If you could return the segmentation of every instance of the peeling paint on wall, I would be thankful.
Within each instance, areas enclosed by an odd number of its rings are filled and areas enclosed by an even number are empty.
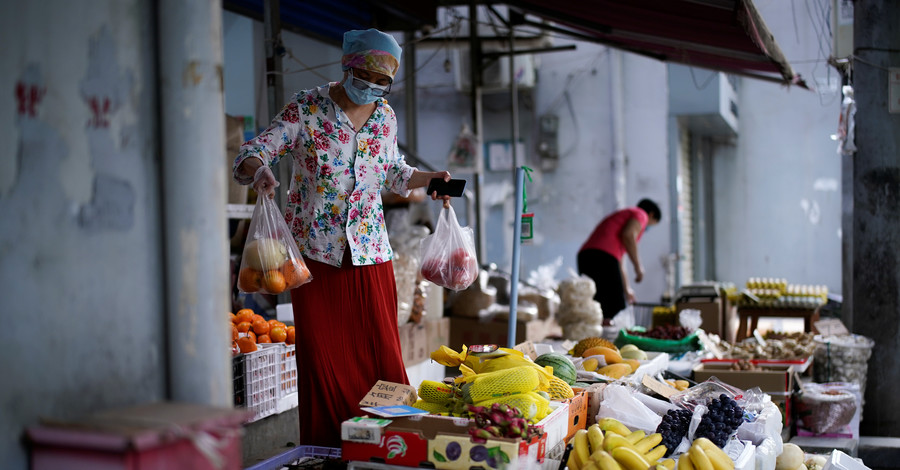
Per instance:
[[[800,206],[803,211],[805,216],[811,223],[815,225],[820,222],[821,214],[820,208],[818,202],[814,200],[811,201],[805,198],[800,200]]]
[[[839,190],[840,186],[839,181],[833,178],[820,178],[815,180],[813,185],[813,189],[817,191],[831,192],[835,192]]]

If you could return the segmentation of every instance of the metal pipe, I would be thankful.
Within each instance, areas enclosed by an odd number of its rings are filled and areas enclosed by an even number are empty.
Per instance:
[[[416,153],[418,148],[417,143],[417,112],[416,89],[416,47],[414,32],[410,31],[404,33],[405,50],[403,51],[404,61],[404,76],[405,84],[406,140],[407,146],[412,152]]]
[[[475,183],[475,220],[474,227],[478,260],[484,260],[486,256],[486,240],[483,221],[482,205],[484,162],[483,153],[483,133],[481,72],[482,68],[481,45],[478,33],[478,6],[476,0],[470,0],[469,7],[470,81],[471,88],[472,128],[476,138],[475,153],[475,169],[473,176]]]
[[[516,79],[515,60],[515,31],[511,24],[509,30],[509,72],[510,88],[511,110],[511,152],[514,174],[519,170],[520,164],[517,149],[517,144],[519,135],[518,102],[518,92]]]
[[[624,86],[623,53],[613,48],[610,52],[610,89],[612,112],[612,134],[613,148],[611,177],[615,203],[617,210],[625,207],[626,201],[626,164],[624,110]]]
[[[168,400],[232,407],[231,361],[228,354],[230,337],[222,317],[231,308],[228,299],[229,273],[226,213],[226,179],[223,80],[222,13],[221,2],[210,0],[160,0],[157,4],[158,69],[160,112],[159,123],[163,202],[163,226],[166,290]]]
[[[521,248],[521,228],[523,205],[523,196],[525,170],[519,166],[515,171],[516,181],[514,226],[514,231],[510,293],[509,319],[508,332],[508,348],[514,348],[516,340],[517,318],[517,306]]]

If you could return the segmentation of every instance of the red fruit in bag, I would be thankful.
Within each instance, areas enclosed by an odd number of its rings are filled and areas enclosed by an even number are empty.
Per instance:
[[[477,275],[477,269],[476,260],[465,248],[458,248],[452,253],[450,263],[451,269],[451,283],[461,289],[468,287],[474,280]]]

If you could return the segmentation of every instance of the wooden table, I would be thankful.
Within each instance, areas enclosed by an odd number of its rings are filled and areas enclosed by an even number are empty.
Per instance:
[[[819,320],[819,308],[812,309],[794,308],[771,308],[749,307],[738,307],[739,325],[735,341],[738,342],[750,336],[757,327],[759,318],[761,317],[772,318],[804,318],[804,332],[813,332],[813,323]]]

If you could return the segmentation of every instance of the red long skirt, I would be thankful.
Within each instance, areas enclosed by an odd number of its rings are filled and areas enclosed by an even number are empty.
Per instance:
[[[311,260],[306,261],[314,280],[291,291],[296,334],[300,444],[331,447],[341,447],[340,425],[343,421],[362,414],[357,404],[378,380],[409,384],[402,358],[398,331],[396,286],[391,262],[376,265],[352,266],[348,247],[340,268]]]

